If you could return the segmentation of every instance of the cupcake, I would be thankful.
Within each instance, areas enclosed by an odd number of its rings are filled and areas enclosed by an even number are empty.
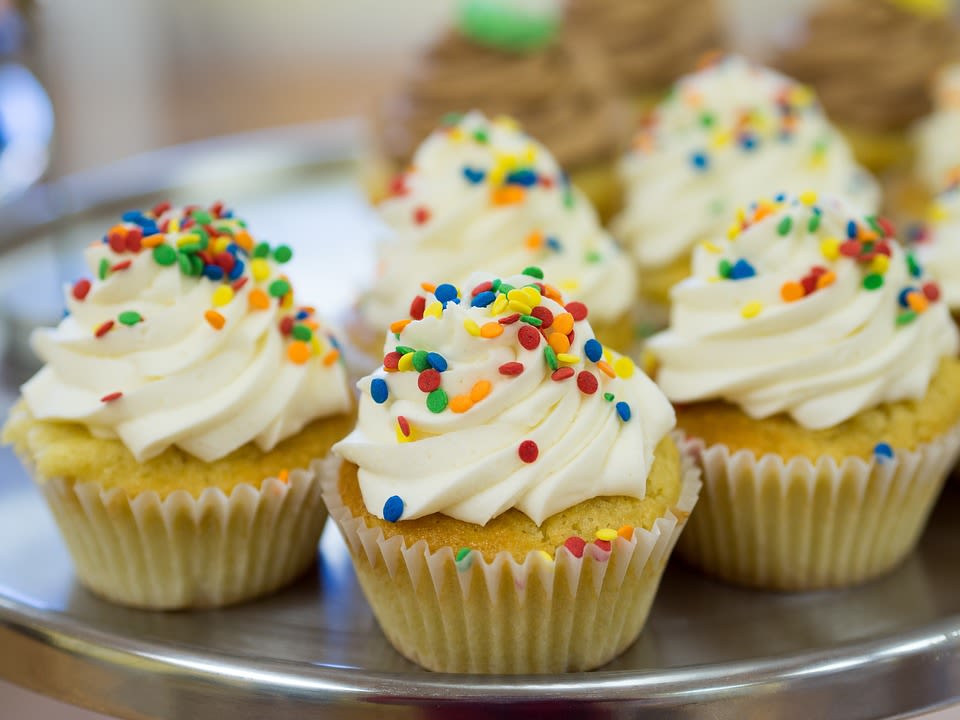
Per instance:
[[[960,447],[960,365],[957,334],[937,284],[928,279],[915,256],[905,251],[884,219],[868,216],[841,199],[809,193],[754,203],[738,221],[735,234],[694,251],[693,277],[673,288],[670,329],[649,341],[659,367],[657,382],[678,408],[678,427],[686,436],[684,448],[699,455],[705,491],[680,548],[685,558],[708,573],[737,584],[766,589],[797,590],[847,586],[869,580],[895,567],[913,548]]]
[[[699,483],[690,459],[682,457],[669,433],[674,423],[673,411],[661,392],[628,358],[606,349],[593,337],[586,305],[565,301],[535,267],[506,278],[476,273],[461,290],[446,283],[413,299],[437,310],[418,320],[404,319],[395,336],[388,335],[382,367],[358,383],[361,395],[358,427],[333,449],[343,459],[337,480],[325,479],[324,496],[348,546],[359,580],[385,635],[401,654],[433,671],[485,673],[548,673],[591,669],[608,661],[634,642],[644,622],[669,554],[696,500]],[[532,308],[527,314],[512,309],[514,301]]]
[[[298,305],[281,267],[292,257],[290,248],[254,241],[244,222],[220,205],[175,209],[164,203],[146,212],[130,211],[85,253],[92,276],[65,288],[67,314],[57,328],[36,330],[30,342],[45,366],[27,383],[3,430],[3,441],[11,444],[42,490],[71,552],[79,581],[99,596],[121,604],[152,609],[215,607],[243,601],[272,591],[294,579],[312,563],[325,517],[317,474],[310,466],[354,425],[353,401],[335,339],[310,307]]]
[[[909,160],[910,146],[907,131],[912,123],[930,112],[931,104],[927,88],[937,69],[960,56],[960,34],[956,21],[950,18],[950,2],[946,0],[832,0],[820,3],[788,47],[774,63],[777,67],[815,88],[831,118],[837,122],[850,141],[859,160],[876,172]]]
[[[621,194],[615,171],[616,160],[629,143],[631,117],[627,101],[616,92],[602,56],[582,43],[571,43],[560,26],[560,9],[557,0],[517,2],[513,0],[461,0],[458,4],[458,25],[438,38],[425,51],[396,94],[388,98],[376,122],[374,154],[365,165],[365,184],[375,202],[388,194],[390,177],[408,169],[418,144],[448,113],[479,109],[492,117],[502,114],[517,118],[550,148],[605,218],[616,210]]]
[[[939,285],[943,299],[955,319],[960,318],[960,174],[954,184],[939,195],[929,208],[927,222],[915,230],[912,239],[911,247],[922,266],[927,269]]]
[[[809,89],[773,71],[752,64],[739,56],[729,56],[702,70],[679,80],[669,98],[656,108],[637,133],[632,151],[623,159],[621,171],[627,192],[626,208],[613,224],[614,234],[631,249],[639,269],[641,293],[648,302],[662,306],[669,301],[669,289],[689,274],[691,250],[699,243],[723,235],[734,211],[773,187],[786,192],[799,192],[808,187],[843,194],[869,212],[876,209],[879,193],[874,179],[857,165],[847,144],[830,124]]]
[[[373,287],[363,295],[347,330],[357,346],[375,356],[381,349],[384,331],[400,318],[422,319],[425,308],[408,302],[421,287],[447,277],[462,287],[477,266],[505,273],[530,265],[540,266],[566,294],[593,307],[592,321],[602,342],[623,350],[634,338],[629,314],[636,288],[634,272],[616,243],[600,225],[590,201],[581,194],[543,145],[524,133],[514,121],[504,118],[491,121],[477,111],[453,118],[427,138],[416,153],[413,170],[397,178],[392,196],[380,204],[380,213],[393,235],[378,248],[378,276]]]
[[[618,87],[633,100],[636,106],[643,109],[654,105],[680,75],[694,70],[698,62],[709,53],[717,50],[724,45],[719,13],[713,0],[687,0],[679,3],[668,0],[646,0],[642,2],[625,2],[621,0],[571,0],[568,5],[566,23],[575,40],[585,42],[603,51]]]

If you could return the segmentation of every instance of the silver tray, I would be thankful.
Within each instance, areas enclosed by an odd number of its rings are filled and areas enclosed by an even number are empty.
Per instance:
[[[125,718],[288,720],[316,717],[427,718],[755,718],[888,718],[954,702],[960,697],[960,544],[954,520],[960,507],[960,488],[949,486],[917,551],[894,573],[859,589],[792,596],[749,592],[717,584],[673,562],[639,641],[615,662],[593,673],[528,677],[495,677],[429,674],[404,660],[387,644],[361,594],[341,540],[331,526],[324,534],[316,570],[286,591],[265,600],[227,610],[192,613],[149,613],[108,606],[74,582],[69,558],[43,502],[8,448],[0,449],[0,678],[66,701]],[[161,199],[210,201],[224,197],[267,239],[283,239],[297,250],[292,279],[333,315],[343,311],[368,275],[378,227],[350,173],[362,135],[354,124],[289,129],[176,148],[34,190],[0,213],[0,348],[7,342],[0,377],[0,417],[34,366],[24,344],[30,325],[56,322],[60,312],[59,284],[82,273],[78,251],[124,210]]]

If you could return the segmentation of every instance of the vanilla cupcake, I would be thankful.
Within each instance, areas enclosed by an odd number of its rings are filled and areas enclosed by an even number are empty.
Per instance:
[[[361,299],[348,331],[358,346],[372,355],[380,349],[384,331],[402,316],[420,320],[424,309],[410,306],[409,300],[422,286],[447,277],[461,286],[478,266],[505,273],[531,265],[540,266],[568,296],[586,302],[593,310],[592,322],[603,342],[624,350],[634,338],[629,313],[636,290],[635,274],[623,253],[600,224],[591,204],[574,186],[548,150],[505,117],[491,121],[477,111],[455,118],[431,134],[417,151],[412,170],[398,178],[391,197],[380,204],[380,215],[393,233],[378,249],[378,278]]]
[[[325,499],[345,538],[362,587],[387,638],[405,656],[433,671],[486,673],[547,673],[591,669],[608,661],[632,643],[640,632],[671,550],[696,500],[699,480],[668,434],[674,423],[673,410],[656,386],[626,358],[604,348],[594,337],[583,303],[566,302],[535,267],[523,275],[503,278],[475,273],[461,290],[448,282],[416,295],[412,303],[427,305],[422,319],[407,319],[387,339],[382,367],[360,382],[360,413],[356,430],[333,449],[343,459],[338,480],[325,481]],[[518,313],[515,302],[531,309]]]
[[[918,123],[914,132],[917,150],[915,174],[923,183],[929,193],[937,193],[952,182],[960,181],[960,63],[944,69],[939,75],[935,83],[933,96],[934,112]]]
[[[79,580],[96,594],[121,604],[157,609],[223,606],[270,592],[291,581],[312,563],[325,516],[313,460],[322,458],[353,424],[353,401],[334,337],[310,308],[297,304],[282,267],[292,256],[291,248],[255,242],[243,221],[221,206],[174,209],[165,203],[146,212],[130,212],[85,252],[92,279],[81,279],[64,289],[68,313],[57,328],[35,330],[31,345],[46,365],[27,383],[2,432],[36,480],[50,506],[72,555]]]
[[[697,244],[724,234],[734,211],[772,187],[785,192],[798,192],[808,187],[844,195],[868,212],[876,209],[879,198],[878,186],[868,173],[857,165],[847,144],[827,120],[809,89],[777,73],[752,64],[733,55],[679,81],[668,99],[659,106],[638,132],[633,149],[622,161],[622,175],[627,191],[626,208],[612,225],[615,236],[631,249],[639,269],[641,291],[646,301],[666,305],[671,287],[690,273],[690,254]]]
[[[938,286],[925,275],[917,259],[897,242],[888,223],[833,197],[804,193],[798,199],[781,197],[752,204],[728,241],[718,240],[695,250],[693,276],[673,289],[670,329],[649,341],[659,367],[657,382],[678,408],[678,428],[688,436],[686,447],[698,452],[704,475],[704,494],[682,546],[683,556],[707,572],[734,583],[767,589],[796,590],[845,586],[868,580],[896,566],[914,546],[960,446],[960,362],[956,358],[958,337]]]
[[[911,248],[923,266],[938,283],[945,303],[955,318],[960,318],[960,175],[958,175],[958,182],[940,194],[929,208],[926,223],[914,229],[911,239]]]

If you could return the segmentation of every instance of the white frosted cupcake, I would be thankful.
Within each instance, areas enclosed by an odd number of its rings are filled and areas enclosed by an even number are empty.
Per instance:
[[[31,345],[46,365],[26,383],[2,433],[37,480],[71,551],[79,580],[98,595],[122,604],[158,609],[222,606],[267,593],[294,579],[311,564],[326,515],[312,461],[323,457],[353,424],[353,402],[335,338],[310,308],[297,303],[282,267],[291,257],[291,248],[255,242],[243,221],[221,206],[174,208],[164,204],[145,212],[132,211],[85,251],[92,277],[64,288],[68,314],[56,328],[35,330]]]
[[[636,135],[633,150],[623,159],[621,170],[627,194],[625,209],[612,225],[615,236],[629,248],[639,268],[641,291],[646,299],[665,305],[670,287],[690,273],[690,254],[697,243],[724,235],[735,210],[769,191],[799,192],[809,188],[843,195],[867,212],[877,209],[879,190],[871,176],[855,163],[850,148],[824,115],[810,89],[778,73],[753,64],[733,55],[679,80],[668,98],[653,111]]]
[[[914,131],[914,136],[917,152],[915,173],[930,193],[937,193],[958,177],[960,172],[960,63],[944,69],[939,75],[934,87],[934,112],[918,123]]]
[[[620,249],[599,223],[592,205],[572,184],[546,148],[522,132],[515,122],[505,117],[491,121],[478,112],[470,112],[433,132],[416,152],[412,168],[395,183],[392,196],[379,205],[381,216],[392,232],[378,250],[378,276],[373,287],[360,298],[357,321],[351,324],[351,335],[363,349],[375,354],[382,343],[383,332],[400,317],[420,319],[419,310],[408,303],[424,282],[428,287],[443,279],[462,285],[478,266],[505,273],[531,265],[539,266],[571,298],[584,301],[594,310],[592,320],[602,340],[621,349],[632,341],[632,329],[627,318],[636,288],[634,272]]]
[[[921,263],[938,282],[945,302],[955,317],[960,316],[960,182],[941,193],[928,209],[927,223],[915,229],[912,247]]]
[[[416,295],[431,310],[387,337],[382,368],[360,381],[360,413],[356,430],[333,449],[343,458],[339,480],[325,482],[325,499],[348,544],[361,585],[386,636],[402,654],[429,669],[442,672],[541,673],[592,669],[612,659],[635,640],[646,618],[669,554],[696,500],[699,482],[688,458],[683,458],[668,433],[674,424],[673,410],[659,389],[626,358],[606,349],[595,339],[583,303],[565,301],[535,267],[526,274],[502,279],[485,273],[472,275],[462,291],[448,282]],[[529,315],[516,311],[513,302],[531,307]]]
[[[699,456],[704,475],[704,495],[681,543],[684,556],[707,572],[736,583],[770,589],[799,590],[850,585],[868,580],[896,566],[914,546],[960,447],[960,365],[957,334],[938,286],[894,237],[890,225],[835,198],[806,193],[798,198],[780,197],[750,205],[730,238],[695,250],[692,277],[673,288],[670,328],[648,344],[659,363],[658,384],[677,405],[678,426]]]

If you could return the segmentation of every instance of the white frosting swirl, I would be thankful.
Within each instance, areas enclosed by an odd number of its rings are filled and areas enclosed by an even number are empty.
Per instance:
[[[626,358],[608,352],[609,363],[596,357],[599,346],[586,319],[573,323],[573,343],[557,364],[563,377],[554,378],[540,331],[521,320],[505,325],[497,321],[512,314],[511,308],[471,307],[471,289],[492,276],[479,274],[466,283],[461,304],[448,303],[442,313],[409,323],[396,338],[390,334],[385,349],[391,352],[395,345],[438,353],[446,362],[440,385],[450,402],[440,413],[430,410],[419,372],[378,370],[358,383],[361,394],[358,428],[333,450],[359,466],[360,488],[369,513],[395,520],[384,508],[389,499],[402,505],[402,520],[437,513],[482,525],[513,506],[539,524],[552,515],[592,497],[622,495],[643,498],[655,446],[674,425],[674,411],[659,389]],[[546,332],[557,332],[565,306],[544,296],[539,304],[556,319]],[[525,462],[520,453],[526,440],[535,443],[539,451],[534,462]],[[397,417],[403,417],[411,429],[412,442],[401,442]],[[533,281],[532,277],[518,276],[505,280],[516,288]],[[522,363],[520,374],[502,374],[505,363]],[[483,325],[504,329],[498,337],[484,337]],[[536,345],[527,350],[521,333],[537,335]],[[615,369],[616,377],[608,377],[603,368]],[[425,297],[429,308],[436,300],[432,295]]]
[[[588,303],[600,321],[613,321],[627,311],[636,292],[635,275],[617,245],[601,226],[590,202],[572,186],[550,153],[539,143],[523,133],[512,120],[500,118],[491,122],[479,112],[470,112],[455,124],[436,130],[417,150],[411,171],[399,180],[398,193],[380,205],[381,216],[393,232],[378,250],[380,273],[375,285],[361,301],[361,310],[370,323],[380,328],[407,314],[407,301],[422,283],[444,279],[462,284],[478,266],[505,273],[531,265],[539,266],[570,296]]]
[[[944,69],[939,75],[934,89],[934,112],[917,123],[913,133],[917,149],[916,173],[931,191],[937,192],[946,187],[951,179],[951,173],[960,173],[960,63]]]
[[[946,303],[953,312],[960,312],[960,184],[940,194],[930,209],[930,221],[925,235],[914,247],[921,262],[931,275],[940,285]]]
[[[252,441],[266,452],[316,418],[349,410],[351,401],[348,383],[331,335],[315,321],[311,310],[293,307],[292,291],[274,298],[268,290],[281,276],[273,259],[251,260],[243,250],[232,249],[245,266],[232,282],[247,282],[234,292],[230,282],[186,275],[177,263],[160,265],[150,249],[116,252],[109,244],[97,242],[86,250],[86,261],[96,277],[103,265],[105,277],[93,280],[85,297],[70,286],[64,290],[69,313],[57,328],[34,330],[31,345],[46,365],[22,387],[23,398],[35,419],[81,422],[97,437],[118,437],[139,462],[146,460],[174,445],[204,461],[213,461]],[[304,342],[282,334],[279,323],[289,316],[313,337]],[[186,233],[170,230],[163,238],[170,251]],[[290,346],[299,341],[306,354],[295,363]],[[239,231],[237,220],[221,220],[212,225]],[[139,232],[133,223],[125,223],[110,233]],[[180,211],[169,211],[155,222],[159,223],[180,216]],[[257,299],[266,304],[257,310]]]
[[[898,242],[874,231],[872,222],[839,198],[826,197],[817,205],[814,196],[803,196],[806,201],[762,202],[759,213],[741,222],[746,228],[733,241],[712,243],[695,249],[692,277],[672,288],[671,328],[650,340],[650,346],[661,365],[657,381],[670,399],[678,403],[721,399],[737,404],[751,417],[763,418],[783,411],[808,428],[828,428],[878,404],[923,396],[942,356],[957,353],[958,337],[945,303],[926,299],[937,297],[936,285],[925,279]],[[828,273],[821,288],[803,296],[802,282],[813,273]],[[743,279],[719,279],[732,264]],[[861,239],[847,242],[850,229]],[[879,261],[869,253],[890,253]]]
[[[880,196],[875,180],[855,162],[849,146],[827,120],[811,90],[780,74],[731,55],[708,68],[680,79],[666,101],[656,108],[649,125],[642,127],[635,140],[635,147],[621,162],[621,172],[627,191],[626,209],[613,223],[614,234],[631,248],[641,268],[659,268],[685,256],[700,241],[722,234],[733,211],[769,191],[800,192],[808,188],[844,195],[866,212],[875,210]]]

